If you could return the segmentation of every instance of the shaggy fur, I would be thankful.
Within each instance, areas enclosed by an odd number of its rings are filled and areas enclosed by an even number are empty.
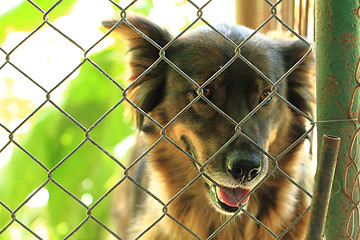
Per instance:
[[[285,174],[310,192],[312,187],[312,175],[310,169],[310,160],[304,148],[302,141],[284,154],[284,150],[306,132],[306,121],[288,102],[304,113],[311,116],[313,112],[314,91],[314,60],[311,54],[280,83],[273,87],[270,82],[276,83],[310,48],[299,40],[275,40],[258,33],[240,47],[240,55],[263,73],[263,77],[236,55],[236,45],[241,43],[254,31],[245,27],[229,25],[220,25],[215,28],[230,40],[206,26],[189,31],[175,39],[164,29],[141,17],[126,18],[131,24],[120,23],[113,29],[128,41],[130,56],[128,61],[130,71],[128,79],[131,85],[127,93],[128,98],[143,111],[134,110],[134,117],[140,132],[130,164],[143,153],[147,152],[126,173],[128,177],[119,186],[116,192],[115,205],[120,236],[125,239],[133,239],[141,235],[141,239],[185,239],[208,238],[225,240],[238,239],[274,239],[273,235],[253,219],[256,218],[276,235],[282,234],[287,227],[309,207],[310,198],[287,178]],[[303,239],[307,222],[307,213],[284,235],[282,239]],[[103,25],[111,29],[118,21],[105,21]],[[284,155],[276,162],[272,160],[280,155]],[[263,105],[257,111],[252,112],[259,104]],[[142,34],[134,31],[133,27],[140,30]],[[145,188],[147,193],[140,188],[139,184]]]

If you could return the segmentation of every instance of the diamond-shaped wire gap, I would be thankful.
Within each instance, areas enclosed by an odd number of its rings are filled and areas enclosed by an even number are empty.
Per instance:
[[[101,2],[77,1],[71,12],[65,16],[54,21],[54,26],[60,31],[67,36],[73,41],[88,51],[85,52],[93,52],[103,48],[107,45],[109,41],[104,41],[103,43],[99,43],[99,39],[102,39],[103,33],[100,29],[101,25],[101,21],[110,17],[114,14],[113,5],[108,3]],[[56,12],[58,7],[52,12],[50,14],[50,20],[54,11]]]
[[[79,123],[88,128],[92,125],[122,98],[122,92],[120,88],[112,82],[90,63],[87,61],[82,65],[79,76],[72,81],[68,89],[65,93],[65,100],[62,102],[57,102],[52,102],[60,107],[66,112],[79,122]]]
[[[11,66],[12,65],[7,64],[0,72],[0,79],[4,80],[0,84],[2,87],[0,91],[0,121],[12,130],[16,128],[20,124],[30,115],[35,111],[37,106],[41,106],[46,100],[46,93],[35,85],[26,77]]]
[[[30,227],[36,231],[38,223],[41,223],[42,227],[46,229],[49,235],[47,239],[61,239],[65,236],[82,221],[85,216],[86,218],[86,207],[75,199],[72,196],[62,189],[51,180],[45,187],[49,194],[48,200],[45,206],[38,208],[22,208],[17,214],[21,220],[26,218],[31,212],[36,210],[36,218],[31,218],[26,225]],[[95,230],[94,232],[89,232],[89,234],[95,234]]]
[[[144,76],[155,67],[156,67],[157,63],[161,61],[163,59],[159,58],[156,62],[140,75],[131,83],[127,86],[123,93],[123,96],[124,98],[130,105],[134,110],[133,111],[133,117],[135,120],[135,115],[139,115],[136,117],[141,119],[142,120],[138,120],[137,124],[138,128],[143,122],[143,118],[145,117],[151,121],[152,123],[160,128],[162,128],[161,122],[159,122],[151,116],[140,107],[134,102],[128,98],[128,93],[129,89],[135,85],[137,80],[142,78]],[[141,124],[138,123],[142,122],[141,123]]]
[[[286,71],[281,78],[277,81],[276,86],[287,77],[288,79],[289,90],[292,85],[292,90],[287,98],[302,98],[309,103],[301,103],[300,102],[301,106],[295,106],[283,97],[278,94],[277,95],[281,98],[295,111],[313,123],[313,121],[310,110],[315,101],[315,82],[315,70],[314,66],[315,62],[313,56],[309,54],[311,54],[312,48],[308,42],[302,42],[307,46],[308,46],[307,50],[301,49],[301,53],[298,45],[297,47],[295,41],[288,43],[286,51],[289,51],[283,54],[287,54],[287,61],[292,64],[287,67]],[[301,89],[306,89],[306,91],[299,93]],[[297,53],[292,55],[292,51],[297,51]],[[302,112],[300,108],[304,108]]]
[[[213,109],[223,116],[232,123],[233,123],[235,128],[235,132],[233,136],[218,150],[204,163],[202,167],[204,167],[213,159],[219,154],[220,154],[222,150],[232,143],[238,136],[240,134],[244,136],[256,147],[263,153],[271,159],[273,159],[273,157],[264,149],[259,145],[252,139],[246,136],[244,133],[240,132],[241,130],[241,126],[247,122],[261,107],[265,105],[267,101],[265,101],[271,97],[270,95],[266,98],[251,111],[238,123],[235,121],[219,108],[213,104],[209,101],[205,101],[208,103],[212,106]]]
[[[45,108],[40,110],[32,117],[33,123],[30,130],[26,132],[26,135],[22,136],[18,136],[17,132],[22,132],[25,125],[19,128],[14,135],[14,139],[26,149],[30,152],[49,169],[53,167],[72,151],[85,137],[84,136],[85,131],[80,128],[73,122],[56,109],[52,108],[48,103]]]
[[[43,183],[47,178],[47,170],[33,159],[31,159],[35,156],[29,156],[29,152],[26,153],[24,148],[20,149],[19,146],[13,146],[13,151],[10,160],[1,170],[0,192],[1,200],[2,202],[12,209],[16,209],[30,194],[33,190]]]
[[[79,199],[81,199],[89,207],[95,200],[100,198],[112,185],[114,181],[117,164],[106,154],[88,141],[87,141],[79,147],[75,149],[62,163],[53,170],[52,175],[55,180],[66,189]],[[70,179],[69,176],[73,176]]]
[[[33,79],[40,85],[46,89],[49,90],[59,82],[80,63],[80,61],[83,56],[83,51],[60,34],[48,26],[45,26],[37,31],[14,51],[10,55],[10,61]]]

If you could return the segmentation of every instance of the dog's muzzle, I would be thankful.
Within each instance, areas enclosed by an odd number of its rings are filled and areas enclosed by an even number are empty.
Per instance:
[[[261,159],[254,154],[250,153],[245,154],[237,151],[229,154],[226,158],[225,165],[226,173],[223,174],[229,179],[231,179],[231,186],[237,186],[235,187],[217,186],[213,186],[211,192],[213,200],[218,207],[227,212],[233,212],[237,211],[240,206],[244,207],[248,203],[250,196],[251,187],[248,187],[255,178],[260,174],[261,168]]]
[[[230,181],[215,179],[213,178],[212,174],[206,174],[203,178],[206,185],[207,185],[212,202],[223,212],[228,213],[233,213],[238,211],[239,207],[244,208],[247,204],[250,198],[250,192],[252,188],[249,185],[253,186],[255,184],[248,184],[260,174],[261,170],[261,160],[255,155],[251,154],[242,154],[236,151],[227,155],[225,162],[225,170],[223,173],[223,179],[227,179]],[[196,154],[189,140],[184,135],[182,139],[186,144],[188,153],[195,159],[197,159]],[[194,165],[200,170],[197,164]],[[221,185],[226,183],[227,186]]]

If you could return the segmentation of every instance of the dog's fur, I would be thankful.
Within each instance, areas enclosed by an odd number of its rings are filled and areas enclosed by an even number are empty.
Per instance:
[[[195,239],[194,234],[204,240],[217,231],[212,239],[274,239],[273,235],[251,218],[256,218],[274,233],[279,235],[310,206],[310,198],[289,180],[279,169],[304,188],[311,191],[312,181],[309,158],[301,141],[275,163],[271,158],[279,155],[307,131],[305,118],[287,104],[284,99],[306,114],[312,116],[314,97],[314,60],[311,54],[275,88],[238,57],[211,82],[202,85],[236,55],[236,48],[222,36],[207,26],[189,31],[174,40],[170,45],[166,46],[173,38],[167,31],[141,17],[126,18],[135,27],[152,40],[146,39],[123,22],[113,29],[127,39],[130,50],[129,65],[130,69],[128,98],[144,112],[137,110],[133,112],[140,132],[132,162],[146,150],[146,153],[126,173],[128,177],[119,185],[116,211],[118,219],[119,235],[125,239],[133,239],[142,234],[142,239]],[[240,54],[250,62],[275,84],[308,50],[308,46],[299,40],[273,40],[257,32],[242,46]],[[220,25],[215,28],[235,44],[239,44],[254,31],[240,26]],[[284,235],[283,239],[303,239],[307,222],[307,213]],[[237,135],[237,124],[260,103],[264,105],[240,125],[241,133]],[[103,25],[111,29],[117,21],[105,21]],[[232,198],[237,200],[238,206],[231,206]],[[165,46],[165,50],[160,53],[159,48]],[[146,189],[147,193],[140,188],[139,183]],[[188,78],[193,79],[198,85],[192,83]],[[166,56],[160,61],[160,55]],[[149,114],[151,119],[143,114]],[[251,190],[249,198],[247,194]]]

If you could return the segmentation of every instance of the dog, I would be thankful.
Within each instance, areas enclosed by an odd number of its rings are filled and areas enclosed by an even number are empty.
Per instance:
[[[311,200],[310,195],[299,188],[300,185],[310,193],[312,189],[313,177],[310,167],[311,161],[308,153],[305,149],[303,136],[307,134],[307,120],[299,111],[308,116],[313,116],[314,96],[314,55],[310,54],[302,59],[311,47],[300,40],[286,40],[272,39],[258,32],[249,38],[255,31],[245,27],[226,24],[218,25],[213,29],[207,26],[198,27],[174,37],[166,30],[146,19],[138,16],[131,16],[122,21],[112,20],[102,22],[105,27],[120,34],[127,41],[129,49],[129,85],[124,94],[128,98],[139,133],[132,156],[124,173],[124,177],[116,190],[114,200],[119,236],[123,239],[217,239],[262,239],[275,239],[277,235],[285,239],[304,239],[308,217],[307,211]],[[300,65],[294,69],[294,64],[300,61]]]

